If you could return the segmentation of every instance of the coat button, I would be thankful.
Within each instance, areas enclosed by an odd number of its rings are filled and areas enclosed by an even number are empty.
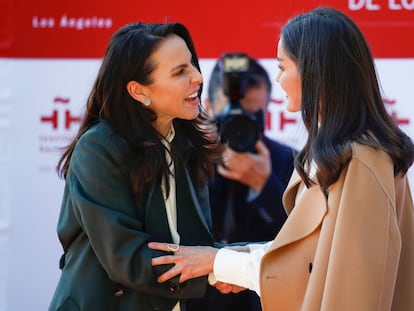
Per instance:
[[[168,288],[171,292],[175,292],[178,288],[178,286],[172,282],[169,282],[168,284]]]

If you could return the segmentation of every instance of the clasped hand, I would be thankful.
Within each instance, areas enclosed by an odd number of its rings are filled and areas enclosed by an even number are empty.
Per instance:
[[[219,249],[208,246],[184,246],[180,245],[179,249],[174,254],[153,258],[151,264],[154,266],[168,264],[173,264],[173,267],[158,277],[157,281],[162,283],[180,274],[179,282],[182,283],[189,279],[207,275],[213,272],[214,259]],[[211,286],[215,286],[222,294],[233,293],[238,293],[243,290],[245,290],[245,288],[239,286],[217,281],[217,282]],[[150,242],[147,247],[155,250],[159,250],[167,252],[171,251],[168,243]]]
[[[227,294],[232,293],[236,294],[244,290],[246,290],[246,288],[232,284],[220,282],[221,281],[217,281],[216,283],[211,286],[213,286],[223,294]]]

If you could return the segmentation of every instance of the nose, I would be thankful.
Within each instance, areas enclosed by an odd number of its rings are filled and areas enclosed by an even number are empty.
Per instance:
[[[201,73],[195,68],[194,67],[194,72],[193,79],[192,79],[194,83],[198,84],[202,84],[203,82],[203,78]]]

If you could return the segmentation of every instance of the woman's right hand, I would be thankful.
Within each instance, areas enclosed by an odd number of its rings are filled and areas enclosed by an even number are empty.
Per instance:
[[[173,255],[160,256],[152,259],[152,266],[167,264],[175,264],[172,268],[160,276],[157,280],[158,282],[162,283],[180,274],[180,283],[182,283],[189,279],[202,276],[207,275],[213,271],[214,260],[218,249],[208,246],[184,246],[180,245]],[[153,242],[149,242],[148,247],[155,250],[159,250],[167,252],[172,252],[171,244],[167,243]]]

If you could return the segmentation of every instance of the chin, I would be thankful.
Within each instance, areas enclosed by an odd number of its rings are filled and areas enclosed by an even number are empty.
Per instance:
[[[295,108],[289,105],[286,107],[286,108],[288,112],[293,112],[291,113],[296,112],[298,111],[295,109],[293,109]]]
[[[286,108],[288,111],[293,113],[294,112],[299,112],[300,110],[300,106],[297,105],[293,103],[289,102]]]
[[[200,112],[198,108],[197,110],[182,117],[182,119],[189,120],[191,120],[196,119]]]

